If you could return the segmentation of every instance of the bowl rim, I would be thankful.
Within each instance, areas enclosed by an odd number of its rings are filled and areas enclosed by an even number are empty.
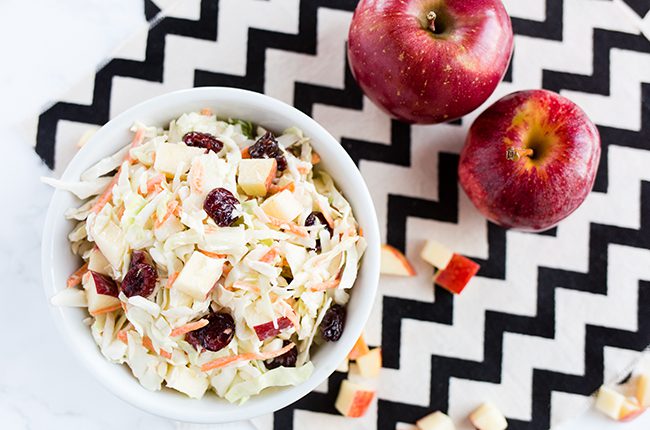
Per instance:
[[[358,168],[337,140],[315,120],[292,106],[264,94],[235,88],[221,87],[201,87],[170,92],[148,99],[127,109],[103,125],[71,159],[61,176],[61,180],[77,180],[80,173],[102,157],[97,155],[93,158],[94,148],[101,148],[101,141],[126,124],[127,130],[144,110],[156,111],[155,105],[174,102],[178,104],[211,98],[217,103],[221,99],[239,99],[262,110],[271,112],[282,111],[284,115],[291,116],[295,126],[311,129],[314,146],[329,145],[342,171],[353,178],[354,186],[361,191],[354,202],[346,196],[355,208],[355,215],[361,210],[367,213],[363,227],[368,246],[361,263],[364,274],[363,299],[356,308],[352,326],[349,312],[346,322],[346,329],[341,340],[332,346],[332,351],[323,362],[316,366],[310,378],[299,385],[259,394],[246,403],[228,411],[220,411],[220,402],[211,396],[194,402],[203,402],[209,406],[197,413],[197,407],[189,409],[160,407],[155,400],[161,393],[146,390],[135,377],[129,375],[141,390],[131,390],[133,384],[124,384],[101,371],[107,369],[105,365],[116,366],[100,354],[86,354],[83,347],[88,343],[68,327],[64,314],[68,308],[57,307],[50,304],[49,298],[62,288],[57,288],[54,270],[55,237],[69,232],[54,227],[63,216],[63,212],[57,204],[67,192],[58,189],[54,191],[47,210],[41,244],[41,268],[44,290],[53,319],[65,342],[87,371],[106,388],[120,399],[144,411],[175,420],[202,423],[223,423],[249,419],[278,410],[302,398],[327,379],[344,359],[365,326],[374,303],[379,281],[380,235],[376,212],[367,186]],[[163,403],[174,402],[180,404],[188,399],[178,393],[178,401],[166,399]],[[184,113],[170,109],[170,118]]]

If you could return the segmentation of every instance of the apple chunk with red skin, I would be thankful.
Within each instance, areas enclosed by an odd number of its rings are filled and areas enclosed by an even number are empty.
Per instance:
[[[395,118],[412,123],[437,123],[456,119],[478,108],[493,92],[505,73],[513,50],[513,36],[511,22],[501,0],[361,0],[357,6],[352,19],[348,39],[348,56],[351,70],[362,90],[375,104]]]
[[[293,324],[289,318],[285,317],[277,318],[277,329],[274,325],[272,320],[265,323],[254,326],[254,329],[259,340],[262,341],[270,337],[278,335],[281,331],[292,326]]]
[[[554,226],[578,208],[592,189],[601,153],[599,133],[595,126],[583,111],[571,101],[556,93],[544,90],[531,90],[513,93],[499,100],[479,116],[470,128],[465,145],[461,153],[458,172],[460,184],[472,202],[485,217],[501,226],[529,231],[541,231]]]
[[[434,279],[435,283],[451,292],[455,294],[460,294],[471,279],[476,274],[480,268],[480,265],[469,259],[459,254],[453,254],[451,259],[444,269],[438,271],[436,274]]]
[[[103,309],[118,305],[120,302],[118,298],[118,287],[114,280],[107,276],[90,270],[83,280],[83,286],[86,292],[88,306],[88,310],[91,314],[100,310]]]

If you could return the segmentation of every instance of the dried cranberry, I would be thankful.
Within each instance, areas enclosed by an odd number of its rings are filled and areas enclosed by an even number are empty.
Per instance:
[[[296,346],[282,355],[269,360],[264,364],[268,370],[274,369],[281,366],[286,367],[295,367],[296,365],[298,352]],[[285,340],[283,343],[283,347],[288,345],[291,343]]]
[[[320,325],[320,331],[323,338],[327,341],[338,341],[342,335],[345,324],[346,314],[346,310],[342,305],[335,304],[327,310]]]
[[[287,161],[273,134],[268,130],[264,135],[259,138],[252,146],[250,146],[248,151],[251,158],[275,158],[277,162],[277,168],[281,171],[287,169]]]
[[[139,264],[151,264],[148,262],[150,262],[149,258],[146,252],[141,250],[133,250],[131,256],[131,261],[130,259],[129,269]]]
[[[229,226],[237,219],[237,215],[235,214],[236,206],[240,203],[231,192],[224,188],[215,188],[206,195],[203,208],[206,212],[215,222],[218,226],[223,227]]]
[[[327,229],[331,237],[333,233],[333,229],[328,224],[326,219],[322,213],[314,211],[309,214],[306,219],[304,223],[306,227],[312,226],[317,224],[324,225]],[[316,239],[316,243],[315,248],[316,252],[321,252],[321,244],[320,239]]]
[[[183,141],[186,145],[195,147],[204,148],[210,151],[217,153],[223,148],[223,143],[219,140],[213,135],[208,133],[196,132],[187,132],[183,137]]]
[[[121,286],[121,289],[127,297],[137,296],[148,297],[153,291],[155,287],[157,278],[157,273],[154,267],[146,263],[141,263],[130,267],[125,276]]]
[[[192,345],[198,350],[202,348],[212,351],[218,351],[227,346],[233,339],[235,332],[235,323],[233,318],[229,313],[212,313],[207,318],[208,324],[200,329],[190,332],[185,336],[185,340]]]

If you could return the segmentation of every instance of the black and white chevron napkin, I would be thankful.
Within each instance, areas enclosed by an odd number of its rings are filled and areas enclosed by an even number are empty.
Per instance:
[[[457,123],[432,126],[411,126],[391,120],[364,98],[347,68],[345,43],[355,0],[186,0],[174,2],[161,13],[157,4],[144,0],[151,27],[138,34],[91,78],[93,85],[82,85],[39,116],[35,151],[49,167],[60,173],[73,155],[80,136],[137,102],[174,90],[196,86],[234,86],[265,93],[298,107],[321,123],[337,138],[357,163],[371,189],[385,241],[405,251],[419,272],[417,278],[382,279],[378,298],[365,335],[370,344],[384,348],[384,368],[377,383],[378,401],[362,419],[347,419],[335,412],[334,403],[343,374],[337,372],[322,387],[289,407],[256,421],[261,429],[404,429],[434,409],[446,411],[464,428],[466,415],[482,401],[491,400],[507,415],[511,429],[546,429],[576,415],[588,405],[588,396],[604,382],[618,378],[650,342],[650,42],[642,34],[650,34],[650,3],[646,0],[505,0],[517,36],[511,68],[490,102],[513,90],[543,87],[563,93],[583,107],[599,127],[603,142],[602,159],[594,190],[582,207],[556,229],[539,235],[507,231],[485,221],[458,188],[456,167],[465,132],[476,113]],[[445,243],[482,264],[479,275],[462,295],[455,297],[431,285],[431,269],[417,257],[424,240],[430,237]]]

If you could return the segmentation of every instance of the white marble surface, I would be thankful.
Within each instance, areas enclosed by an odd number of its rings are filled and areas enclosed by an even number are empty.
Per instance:
[[[39,176],[49,174],[31,148],[33,137],[30,126],[40,109],[92,70],[139,26],[144,25],[141,0],[31,0],[3,0],[0,4],[0,50],[2,61],[0,69],[0,130],[3,167],[0,171],[0,196],[5,208],[0,213],[0,270],[3,276],[0,306],[0,332],[5,346],[0,349],[0,426],[2,430],[43,429],[54,430],[145,429],[154,428],[161,430],[180,428],[174,423],[140,411],[114,397],[97,383],[82,369],[53,326],[41,286],[39,252],[42,225],[51,191],[39,182]],[[650,428],[650,413],[629,424],[614,424],[590,411],[586,416],[564,426],[565,430],[602,430],[618,428],[637,430]]]

